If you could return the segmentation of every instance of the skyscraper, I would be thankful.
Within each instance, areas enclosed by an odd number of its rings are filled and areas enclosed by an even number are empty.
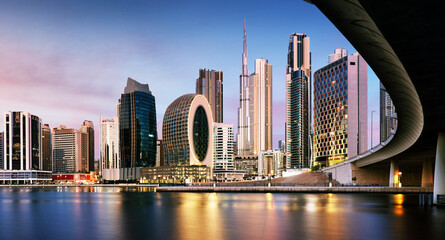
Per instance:
[[[44,124],[43,126],[42,124],[42,170],[48,171],[52,171],[52,147],[51,130],[48,124]]]
[[[212,168],[213,164],[213,156],[212,152],[213,148],[213,122],[211,110],[206,98],[198,94],[187,94],[178,98],[169,105],[165,112],[162,127],[163,139],[164,161],[167,166],[178,166],[205,165]]]
[[[85,151],[82,152],[82,135],[84,136],[83,138],[86,139],[86,134],[82,133],[78,130],[74,129],[69,129],[64,125],[60,125],[62,126],[53,128],[52,133],[52,151],[53,173],[81,172],[85,170],[85,165],[82,166],[82,154],[83,152],[84,158],[87,152]]]
[[[100,142],[100,156],[99,167],[98,171],[103,172],[104,169],[117,169],[121,166],[120,162],[119,149],[119,120],[117,116],[112,119],[106,119],[101,116],[99,120]]]
[[[389,95],[386,90],[382,83],[380,83],[380,142],[383,142],[387,140],[395,131],[397,123],[397,118],[395,108],[390,96]]]
[[[95,171],[94,166],[95,155],[94,134],[94,126],[93,121],[85,120],[82,124],[80,128],[81,132],[86,134],[86,139],[82,141],[87,145],[83,148],[86,148],[86,156],[86,160],[84,169],[86,169],[86,171]]]
[[[4,143],[4,139],[3,137],[4,133],[2,132],[0,132],[0,169],[4,169],[3,165],[4,153],[4,148],[3,150]]]
[[[128,77],[126,86],[119,102],[119,108],[118,112],[119,116],[119,144],[121,167],[123,168],[146,167],[155,166],[156,162],[157,129],[156,120],[156,115],[155,98],[149,89],[148,84],[142,84]]]
[[[234,138],[233,129],[233,124],[215,123],[214,122],[213,131],[213,169],[215,173],[222,172],[233,171],[234,169],[233,158],[234,160],[233,149],[233,136]]]
[[[253,143],[253,154],[258,155],[261,151],[272,150],[272,65],[268,63],[268,59],[255,59],[255,73],[250,75],[250,128],[250,135],[251,143]]]
[[[311,160],[312,156],[311,151],[312,132],[310,127],[311,125],[311,104],[312,100],[311,91],[311,65],[310,38],[303,34],[294,33],[290,37],[288,55],[288,62],[286,72],[286,145],[286,169],[308,168],[312,165]]]
[[[196,81],[196,93],[199,94],[204,95],[207,99],[211,107],[214,120],[214,122],[223,123],[223,73],[224,72],[220,71],[201,69],[199,71],[199,77]]]
[[[240,106],[238,110],[238,132],[236,142],[237,140],[237,152],[238,156],[245,156],[253,154],[253,148],[250,137],[250,98],[249,94],[250,90],[250,85],[248,68],[247,49],[246,28],[246,24],[244,20],[243,52],[242,55],[242,72],[240,76]]]
[[[367,123],[367,62],[357,53],[342,58],[318,70],[314,74],[314,160],[324,166],[330,166],[339,163],[366,151],[368,146],[367,141],[368,132]]]
[[[4,112],[4,118],[5,142],[4,149],[5,150],[4,157],[4,164],[3,169],[8,170],[42,170],[41,147],[41,119],[37,116],[31,114],[27,112]]]

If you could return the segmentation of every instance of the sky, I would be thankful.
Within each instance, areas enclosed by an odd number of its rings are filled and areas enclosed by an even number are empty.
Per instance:
[[[243,42],[243,21],[246,20],[249,69],[249,73],[254,73],[254,59],[266,58],[273,67],[273,144],[276,148],[278,140],[284,139],[285,105],[285,71],[289,38],[292,33],[304,33],[309,36],[313,72],[327,65],[329,55],[337,48],[346,48],[349,55],[357,52],[352,46],[326,17],[313,5],[302,0],[265,1],[261,0],[249,1],[238,0],[218,1],[173,1],[169,0],[125,1],[67,0],[61,1],[1,0],[0,5],[0,112],[11,111],[26,111],[38,116],[52,128],[61,125],[78,129],[84,120],[93,120],[95,128],[96,158],[99,159],[99,116],[110,118],[115,117],[117,103],[129,77],[148,85],[156,99],[158,135],[161,136],[163,116],[168,105],[183,94],[195,93],[195,82],[199,75],[199,69],[203,68],[224,71],[224,123],[234,124],[237,129],[237,109],[239,105],[239,76],[241,72],[241,59]],[[373,111],[373,143],[377,145],[379,136],[379,79],[368,69],[368,125],[371,130],[371,111]],[[3,118],[0,118],[0,131],[3,131]]]

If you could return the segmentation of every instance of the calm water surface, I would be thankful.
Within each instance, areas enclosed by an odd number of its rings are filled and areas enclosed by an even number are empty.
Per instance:
[[[158,193],[149,188],[101,187],[76,187],[24,188],[0,188],[0,239],[190,239],[371,239],[375,240],[390,239],[445,239],[445,209],[418,207],[418,195],[332,194],[210,193]]]

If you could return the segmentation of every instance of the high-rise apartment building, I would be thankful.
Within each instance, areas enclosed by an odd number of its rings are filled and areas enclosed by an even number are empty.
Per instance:
[[[268,59],[255,59],[255,73],[250,75],[250,129],[250,137],[253,148],[253,154],[258,155],[261,151],[270,150],[272,149],[272,65],[268,63]]]
[[[99,120],[100,142],[100,154],[99,167],[98,171],[103,172],[104,169],[117,169],[121,166],[120,162],[119,147],[119,120],[117,116],[112,119],[106,119],[100,116]]]
[[[380,83],[380,142],[383,142],[387,140],[395,131],[397,123],[397,118],[395,108],[390,96],[389,95],[386,90],[382,83]]]
[[[368,147],[367,140],[368,133],[367,114],[367,70],[368,66],[364,59],[357,53],[342,58],[318,70],[314,74],[314,155],[315,161],[324,166],[330,166],[339,163],[366,151]]]
[[[347,50],[343,48],[336,48],[334,51],[334,53],[329,55],[328,58],[328,64],[330,64],[342,58],[347,56]]]
[[[4,145],[4,141],[3,143],[4,139],[3,137],[4,133],[2,132],[0,132],[0,169],[4,169],[3,164],[4,155],[4,151],[3,147]]]
[[[293,169],[309,168],[312,164],[312,154],[311,147],[312,139],[311,118],[312,120],[311,105],[312,100],[311,91],[311,65],[310,38],[304,34],[295,33],[290,36],[289,44],[288,59],[286,74],[286,141],[286,169]]]
[[[85,140],[87,135],[87,134],[75,129],[69,129],[64,125],[60,125],[62,126],[53,128],[52,135],[52,151],[53,172],[57,173],[78,172],[85,171],[85,165],[82,165],[82,155],[84,158],[87,153],[85,144],[82,149],[82,135]]]
[[[223,73],[224,72],[220,71],[201,69],[199,71],[199,77],[196,81],[196,93],[199,94],[204,95],[207,99],[211,107],[213,116],[214,122],[223,123]]]
[[[4,159],[3,169],[8,170],[42,170],[41,145],[41,119],[37,116],[31,114],[27,112],[5,112],[4,115]]]
[[[246,24],[244,23],[243,51],[242,56],[242,72],[240,76],[240,106],[238,110],[238,131],[236,140],[237,144],[237,156],[247,156],[253,154],[253,148],[251,140],[250,131],[250,123],[251,119],[250,114],[250,81],[248,69],[247,48]]]
[[[43,124],[42,127],[42,170],[48,171],[52,171],[52,147],[51,130],[48,124]]]
[[[234,160],[233,147],[234,143],[233,142],[234,135],[233,130],[233,124],[214,123],[213,128],[213,169],[214,173],[221,172],[233,171],[234,169],[233,158]]]
[[[168,106],[164,115],[162,128],[163,142],[164,158],[166,166],[180,166],[205,165],[212,168],[213,164],[213,156],[212,152],[213,148],[213,121],[210,106],[207,100],[204,96],[197,94],[187,94],[178,98]]]
[[[81,167],[87,171],[95,171],[94,165],[95,155],[94,133],[94,126],[93,121],[85,120],[82,124],[80,128],[81,132],[86,134],[85,139],[81,140],[85,143],[84,150],[86,151],[82,161],[84,166],[85,167]]]
[[[128,77],[127,83],[118,105],[119,123],[119,144],[121,168],[148,167],[155,166],[156,162],[157,128],[156,115],[155,98],[149,89],[148,84],[142,84]]]

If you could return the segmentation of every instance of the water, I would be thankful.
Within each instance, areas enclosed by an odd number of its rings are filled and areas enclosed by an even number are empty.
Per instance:
[[[44,188],[40,187],[26,188],[10,187],[12,188],[0,188],[0,239],[148,239],[331,239],[442,239],[445,235],[445,209],[433,207],[428,208],[418,207],[418,195],[352,194],[228,193],[157,193],[151,188],[97,187],[57,187]]]

